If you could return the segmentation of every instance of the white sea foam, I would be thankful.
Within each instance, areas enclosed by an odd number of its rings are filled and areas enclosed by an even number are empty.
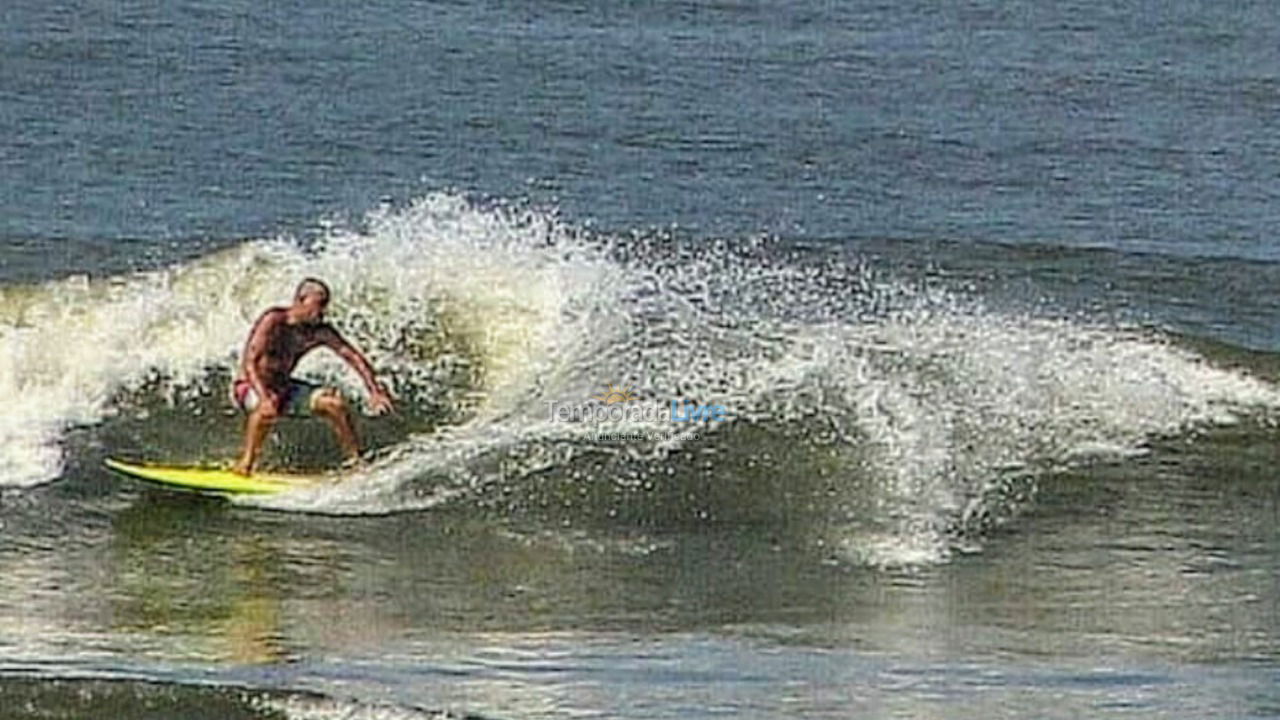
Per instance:
[[[446,427],[411,434],[360,476],[331,487],[251,502],[312,512],[386,513],[459,502],[490,485],[548,473],[574,476],[583,449],[613,457],[615,476],[595,480],[638,487],[685,478],[677,458],[684,441],[613,445],[592,442],[601,430],[657,434],[673,424],[656,416],[620,426],[557,422],[547,411],[550,403],[579,404],[615,384],[654,404],[682,397],[725,405],[733,420],[700,428],[698,445],[714,454],[726,429],[743,423],[776,431],[779,445],[799,437],[837,480],[836,502],[851,508],[824,543],[853,561],[886,564],[946,558],[957,526],[979,513],[1002,478],[1109,452],[1132,453],[1150,439],[1200,425],[1219,425],[1280,406],[1275,387],[1238,371],[1223,369],[1158,335],[985,308],[976,300],[899,282],[839,257],[789,251],[764,241],[690,243],[662,237],[585,237],[540,210],[478,206],[456,195],[435,193],[403,209],[374,212],[362,229],[335,230],[308,250],[288,240],[255,240],[177,267],[115,278],[73,279],[0,291],[0,388],[12,400],[0,414],[0,484],[22,486],[57,478],[63,462],[62,440],[69,428],[108,420],[116,392],[162,377],[181,392],[232,366],[249,324],[265,306],[286,301],[296,281],[309,274],[325,278],[334,289],[333,318],[393,382],[404,403],[442,406]],[[300,369],[361,392],[358,381],[335,358],[318,353]]]
[[[370,233],[334,232],[318,250],[306,252],[287,240],[253,241],[177,267],[111,278],[78,278],[0,290],[0,394],[10,400],[0,415],[0,485],[25,486],[57,478],[63,464],[61,441],[69,427],[97,423],[110,415],[113,394],[160,376],[177,388],[201,383],[211,368],[231,368],[252,320],[266,307],[287,302],[294,286],[304,275],[322,276],[335,290],[335,318],[381,367],[410,388],[430,388],[449,365],[475,363],[473,398],[452,398],[479,413],[499,414],[537,385],[549,347],[556,345],[565,287],[591,282],[589,265],[565,259],[556,251],[532,251],[553,244],[560,229],[540,215],[478,211],[456,196],[435,194],[399,214],[374,214]],[[303,373],[325,376],[359,390],[359,383],[333,358],[317,352],[300,368]]]

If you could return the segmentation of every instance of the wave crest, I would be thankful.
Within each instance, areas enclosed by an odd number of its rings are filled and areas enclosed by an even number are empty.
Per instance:
[[[943,560],[971,531],[1026,498],[1009,483],[1091,454],[1135,452],[1150,438],[1238,420],[1280,406],[1274,386],[1238,371],[1221,369],[1158,334],[987,308],[979,300],[893,277],[844,250],[798,247],[764,238],[698,242],[665,233],[601,236],[570,228],[548,211],[478,202],[440,192],[403,208],[374,211],[358,229],[334,229],[311,247],[285,239],[258,240],[169,269],[103,279],[75,279],[0,291],[0,389],[19,400],[0,413],[0,483],[23,486],[58,476],[67,429],[110,420],[126,407],[120,397],[141,394],[142,402],[222,407],[221,390],[252,319],[266,306],[285,301],[301,276],[322,276],[334,290],[333,320],[391,380],[408,416],[374,468],[339,486],[251,502],[283,509],[341,513],[387,513],[453,503],[537,523],[663,528],[691,523],[760,523],[801,528],[796,538],[850,562],[881,564]],[[611,425],[562,421],[548,410],[553,403],[587,403],[618,387],[617,401],[714,403],[727,409],[731,420],[680,427],[662,415]],[[337,359],[317,352],[299,372],[343,385],[358,397],[362,388]]]

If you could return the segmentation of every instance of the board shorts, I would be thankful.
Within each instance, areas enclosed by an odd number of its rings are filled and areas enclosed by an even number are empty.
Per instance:
[[[308,417],[312,416],[311,401],[315,393],[322,389],[320,385],[292,378],[281,400],[281,406],[278,410],[281,416],[296,417]],[[238,379],[233,384],[231,394],[233,403],[241,410],[247,413],[253,411],[259,404],[260,398],[247,379]]]

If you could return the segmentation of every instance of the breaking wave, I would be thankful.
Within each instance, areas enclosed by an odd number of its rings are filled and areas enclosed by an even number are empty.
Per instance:
[[[663,233],[604,236],[569,227],[550,212],[438,193],[401,208],[376,211],[358,228],[331,230],[317,243],[284,238],[252,241],[172,268],[103,278],[79,277],[0,290],[0,389],[13,400],[0,413],[0,486],[23,487],[59,478],[66,462],[68,434],[77,428],[99,428],[115,453],[175,462],[228,458],[238,441],[238,421],[226,415],[225,386],[249,324],[265,306],[284,302],[301,276],[323,276],[334,289],[333,321],[372,358],[401,401],[398,419],[363,423],[378,451],[372,466],[346,482],[284,496],[244,501],[281,510],[365,515],[458,505],[544,526],[665,527],[705,523],[776,525],[843,561],[876,564],[943,560],[984,525],[1025,499],[1020,482],[1085,457],[1135,453],[1153,438],[1266,414],[1280,403],[1275,387],[1240,371],[1218,367],[1159,333],[983,306],[981,300],[893,276],[845,249],[800,247],[764,238],[700,242]],[[323,433],[291,429],[267,452],[289,465],[330,462]],[[363,395],[358,380],[335,359],[317,352],[299,371]],[[610,420],[556,414],[555,407],[597,407],[608,401],[652,410]],[[675,423],[671,403],[723,408],[724,420]]]

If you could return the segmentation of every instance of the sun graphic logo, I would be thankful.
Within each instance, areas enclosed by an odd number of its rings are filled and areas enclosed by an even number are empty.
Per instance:
[[[623,388],[606,383],[607,391],[599,395],[592,396],[593,399],[599,400],[606,405],[611,405],[629,402],[639,398],[630,388]]]

